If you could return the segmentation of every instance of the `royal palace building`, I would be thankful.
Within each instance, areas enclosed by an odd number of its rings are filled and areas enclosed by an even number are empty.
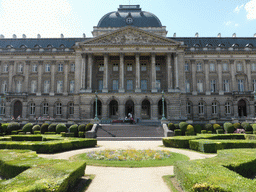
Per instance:
[[[197,34],[193,37],[167,37],[166,28],[154,14],[142,11],[139,5],[120,5],[117,11],[108,13],[102,17],[97,26],[92,29],[93,38],[66,38],[62,35],[58,38],[41,38],[39,34],[37,38],[16,37],[8,38],[0,37],[0,80],[1,104],[0,113],[2,119],[19,118],[26,120],[31,120],[37,117],[64,120],[76,120],[91,119],[95,118],[96,100],[97,96],[97,114],[101,118],[123,119],[128,113],[132,113],[135,118],[156,120],[162,118],[163,106],[166,118],[170,120],[184,120],[205,121],[217,119],[224,121],[233,118],[253,118],[255,114],[254,90],[256,89],[256,36],[243,38],[235,35],[228,37],[201,37]]]

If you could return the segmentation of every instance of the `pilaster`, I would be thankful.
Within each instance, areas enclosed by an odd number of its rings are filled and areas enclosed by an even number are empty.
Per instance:
[[[151,53],[151,87],[152,87],[151,91],[152,93],[157,92],[156,85],[156,66],[155,68],[156,62],[156,55],[155,53]]]
[[[29,70],[30,62],[28,61],[27,60],[24,64],[24,74],[25,78],[24,83],[24,90],[23,88],[24,92],[29,92],[28,88],[29,86],[28,85],[29,81],[28,77],[29,79]]]
[[[125,92],[124,87],[124,54],[122,53],[120,53],[120,63],[119,78],[119,91],[120,93],[124,93]]]
[[[93,60],[93,56],[92,54],[88,54],[88,63],[87,78],[87,87],[86,91],[87,93],[91,93],[92,91],[92,70]]]
[[[42,84],[42,71],[43,63],[44,62],[40,61],[38,63],[38,82],[37,91],[36,95],[39,96],[41,96]]]
[[[79,93],[82,85],[81,84],[82,80],[81,79],[82,75],[81,68],[82,62],[82,58],[81,54],[76,54],[75,61],[75,85],[76,83],[75,88],[75,93]]]
[[[217,60],[217,66],[218,64],[217,68],[218,66],[217,70],[218,69],[217,73],[218,71],[218,83],[219,95],[224,95],[223,87],[222,72],[222,64],[221,60]]]
[[[167,74],[168,88],[168,92],[172,92],[173,87],[172,76],[172,71],[171,58],[171,54],[168,53],[166,57],[167,61]]]
[[[197,95],[197,84],[196,80],[197,82],[196,75],[196,67],[197,69],[196,65],[195,60],[191,60],[192,72],[192,88],[193,86],[192,90],[193,89],[192,93],[193,95]]]
[[[104,67],[103,82],[103,88],[102,92],[104,93],[108,93],[108,70],[109,56],[108,54],[104,54]]]
[[[55,69],[56,63],[53,61],[51,64],[51,90],[49,95],[52,96],[56,95],[55,94]]]
[[[64,63],[64,86],[63,95],[68,95],[68,67],[69,63],[70,62],[66,61]]]
[[[141,92],[140,79],[140,56],[137,52],[135,56],[136,64],[136,87],[135,92]]]
[[[235,67],[234,60],[230,60],[231,71],[232,85],[232,90],[230,91],[235,91],[236,89],[236,84],[235,71]]]
[[[210,89],[209,74],[209,65],[208,60],[204,60],[204,64],[205,74],[205,90],[206,88],[205,94],[207,95],[211,95]]]
[[[246,60],[246,67],[247,71],[246,74],[247,72],[248,84],[248,91],[253,91],[252,82],[251,71],[251,67],[250,60]]]

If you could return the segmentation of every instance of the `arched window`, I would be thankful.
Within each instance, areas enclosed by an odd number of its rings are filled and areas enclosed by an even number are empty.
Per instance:
[[[203,115],[204,113],[204,103],[202,101],[198,103],[198,109],[199,115]]]
[[[219,47],[225,47],[225,44],[222,43],[217,46]]]
[[[206,47],[210,48],[214,46],[211,44],[206,44]]]
[[[217,114],[218,113],[217,110],[217,102],[213,102],[212,105],[212,114]]]
[[[11,45],[7,45],[6,48],[9,49],[13,48],[13,46]]]
[[[43,106],[43,115],[48,115],[49,113],[49,109],[48,111],[49,107],[49,104],[48,103],[44,103]]]
[[[238,48],[240,46],[237,44],[233,44],[232,47],[234,48]]]
[[[186,111],[187,115],[190,115],[191,113],[191,103],[189,102],[187,102],[186,107]]]
[[[253,45],[250,43],[246,45],[246,47],[251,48],[253,48]]]
[[[35,115],[35,103],[31,103],[30,106],[30,115]]]
[[[25,45],[21,45],[20,48],[23,49],[27,48],[27,46]]]
[[[3,102],[1,102],[0,109],[0,115],[4,115],[5,113],[5,103]]]
[[[41,46],[37,44],[33,47],[36,48],[40,48]]]
[[[56,115],[61,115],[62,113],[62,104],[61,103],[57,103],[56,106]]]
[[[225,105],[225,113],[227,114],[231,114],[231,103],[230,102],[226,102]]]
[[[50,44],[46,46],[48,47],[46,48],[52,48],[54,47]]]
[[[68,111],[70,115],[73,115],[74,113],[74,103],[72,102],[70,103],[69,103],[68,107]]]
[[[61,44],[60,47],[61,48],[65,48],[65,45]]]

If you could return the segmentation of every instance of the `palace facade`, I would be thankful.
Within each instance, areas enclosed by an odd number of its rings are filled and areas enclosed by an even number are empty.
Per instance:
[[[234,117],[247,118],[255,116],[255,104],[253,92],[256,88],[256,37],[246,38],[237,37],[234,33],[232,37],[222,37],[220,36],[207,38],[196,35],[192,37],[167,37],[167,31],[158,18],[151,13],[142,11],[139,5],[120,5],[119,10],[105,14],[92,32],[93,38],[66,38],[62,35],[58,38],[41,38],[39,34],[37,38],[18,38],[14,35],[10,40],[2,35],[0,39],[0,61],[1,115],[2,119],[9,119],[13,116],[26,120],[34,119],[36,117],[49,118],[49,117],[61,120],[78,120],[91,119],[95,117],[95,98],[98,97],[97,106],[98,116],[102,118],[123,119],[128,113],[132,113],[135,118],[156,120],[162,118],[162,91],[164,91],[165,116],[170,120],[211,120],[216,119],[225,121]]]

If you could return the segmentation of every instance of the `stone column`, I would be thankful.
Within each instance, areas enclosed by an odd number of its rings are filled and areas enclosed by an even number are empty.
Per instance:
[[[104,67],[103,82],[103,88],[102,92],[104,93],[108,93],[108,68],[109,60],[109,56],[108,54],[104,54]]]
[[[102,118],[108,118],[109,116],[108,109],[108,105],[106,104],[102,104]]]
[[[156,58],[155,60],[156,55],[157,54],[153,53],[151,55],[151,83],[152,87],[151,92],[157,92],[156,85],[156,66],[155,68],[156,62]]]
[[[75,80],[74,78],[75,82],[75,93],[79,93],[81,88],[82,88],[81,85],[81,77],[83,74],[81,72],[82,58],[81,54],[76,54],[75,63],[75,78],[74,76]]]
[[[21,115],[23,119],[27,118],[28,113],[28,109],[27,111],[28,107],[27,104],[28,106],[28,102],[23,102],[22,109],[22,115]]]
[[[38,66],[38,80],[37,91],[36,95],[39,96],[41,96],[41,91],[42,93],[41,89],[42,91],[42,72],[43,62],[41,61],[39,61]]]
[[[251,67],[250,60],[246,60],[247,73],[248,81],[248,89],[247,87],[248,91],[253,91],[252,83],[251,72]]]
[[[28,61],[27,60],[24,64],[24,77],[25,75],[24,85],[23,92],[30,92],[28,89],[29,85],[28,87],[29,80],[28,77],[29,79],[29,70],[30,62]]]
[[[235,71],[235,67],[234,60],[230,60],[231,71],[232,85],[232,90],[230,91],[235,91],[236,89],[236,84]]]
[[[70,62],[66,61],[64,63],[64,86],[63,95],[68,95],[68,67],[69,63]]]
[[[14,62],[12,61],[10,62],[9,63],[9,76],[8,77],[9,81],[8,84],[9,82],[8,88],[8,92],[13,92],[15,87],[14,88],[13,81],[14,67]]]
[[[120,63],[119,78],[119,91],[120,93],[124,93],[125,92],[124,85],[124,55],[122,52],[120,55]]]
[[[222,72],[222,64],[221,60],[217,60],[218,70],[218,83],[219,95],[224,95],[223,87]]]
[[[85,92],[85,86],[86,88],[85,82],[86,68],[86,63],[87,65],[86,59],[86,55],[82,55],[81,62],[82,60],[81,69],[81,78],[80,76],[81,81],[81,83],[80,81],[81,87],[80,92]]]
[[[151,119],[154,120],[158,120],[158,105],[156,104],[152,104],[151,107]]]
[[[122,118],[122,120],[125,116],[125,105],[123,104],[119,104],[118,106],[118,110],[119,118]]]
[[[178,78],[177,84],[179,91],[183,92],[181,93],[186,93],[185,90],[185,78],[186,80],[184,73],[185,75],[185,71],[184,64],[185,66],[184,55],[185,55],[184,52],[179,52],[177,56],[177,67],[176,71],[177,75],[177,80]]]
[[[141,104],[136,104],[135,107],[135,111],[134,118],[136,118],[137,120],[137,118],[141,119]]]
[[[51,65],[51,81],[50,85],[51,83],[51,87],[50,94],[48,95],[53,96],[55,95],[55,62],[52,62]]]
[[[136,66],[136,87],[135,92],[141,92],[140,77],[140,56],[137,52],[137,54],[135,54]]]
[[[88,54],[88,63],[87,78],[87,87],[86,91],[87,93],[91,93],[92,91],[92,69],[93,61],[92,54]]]
[[[205,93],[207,95],[211,95],[210,89],[209,74],[209,65],[208,60],[204,60],[205,74],[205,90],[206,88]]]
[[[175,89],[179,89],[179,70],[178,61],[178,57],[177,53],[174,57],[175,72]]]
[[[172,92],[173,87],[172,76],[172,70],[171,59],[171,55],[169,52],[166,57],[167,61],[167,74],[168,78],[167,76],[168,86],[168,92]]]
[[[197,82],[196,75],[197,67],[195,61],[196,60],[191,60],[192,74],[192,86],[193,92],[192,93],[193,95],[197,95]]]

